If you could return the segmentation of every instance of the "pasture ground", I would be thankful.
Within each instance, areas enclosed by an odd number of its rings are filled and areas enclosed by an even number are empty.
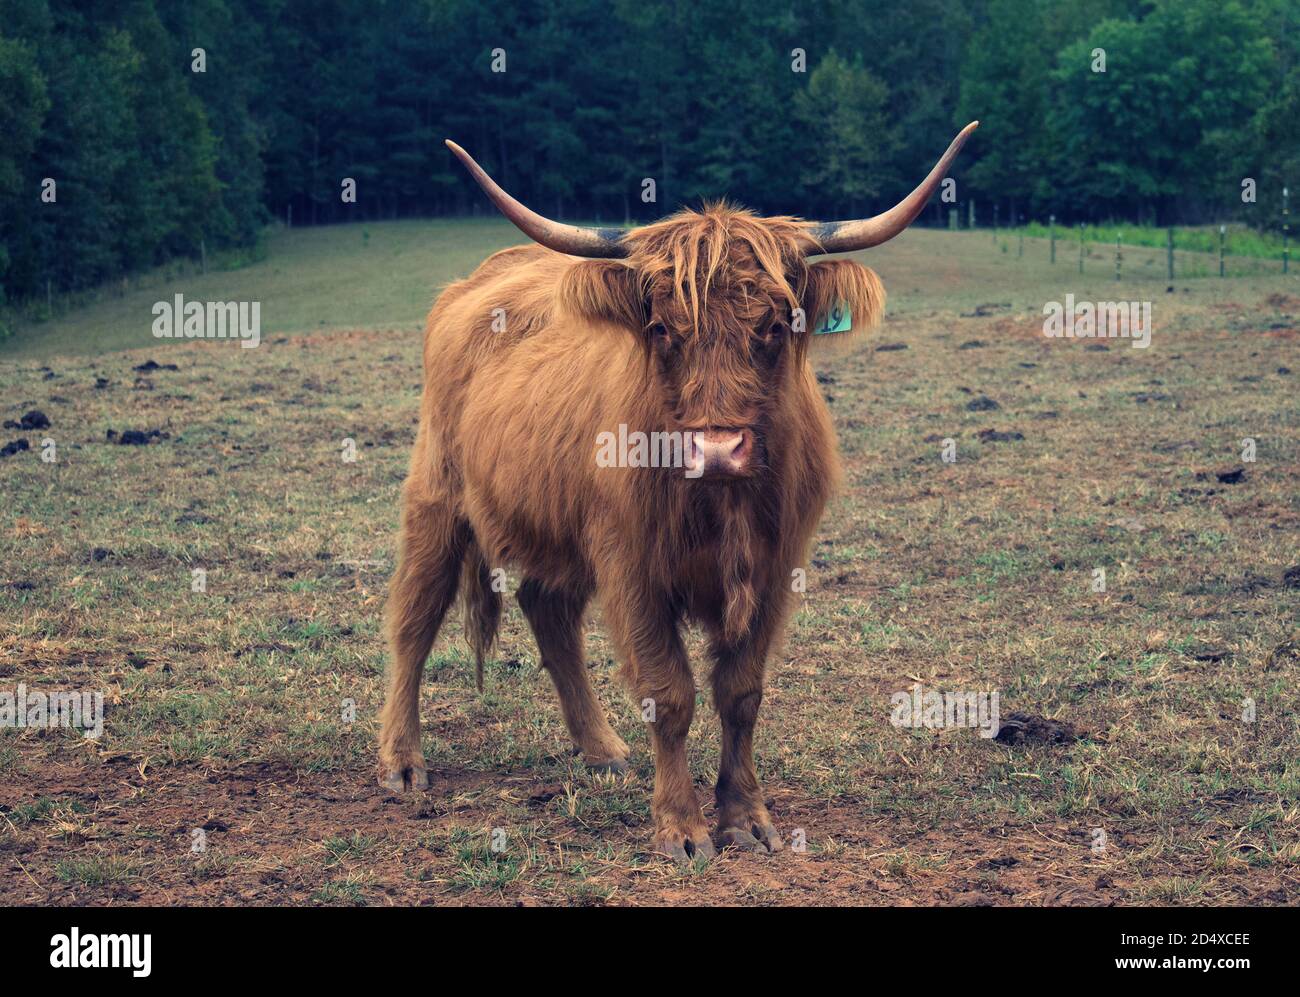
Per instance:
[[[1163,252],[1132,250],[1123,284],[1102,259],[1081,278],[1074,258],[1049,267],[1041,243],[997,253],[986,235],[914,231],[869,255],[892,297],[888,321],[852,355],[819,364],[847,466],[846,487],[818,531],[806,598],[772,664],[757,739],[757,760],[778,828],[805,833],[808,850],[763,856],[728,851],[711,864],[681,869],[647,854],[651,768],[643,724],[616,679],[597,611],[586,644],[593,680],[634,757],[627,777],[592,777],[575,761],[533,641],[512,601],[481,696],[454,616],[430,659],[422,702],[431,791],[397,800],[373,785],[376,714],[383,697],[380,610],[394,551],[397,498],[414,432],[421,372],[415,319],[394,312],[395,329],[265,336],[261,348],[150,340],[146,303],[116,342],[137,349],[96,356],[50,355],[24,340],[0,369],[4,419],[40,408],[51,427],[3,432],[33,447],[0,460],[0,690],[103,689],[105,736],[0,728],[0,904],[961,904],[1294,904],[1300,901],[1300,626],[1300,411],[1300,276],[1163,281]],[[959,731],[891,727],[890,696],[918,682],[928,691],[998,691],[1001,712],[1053,720],[1014,745]],[[1043,338],[1041,308],[1071,291],[1078,298],[1152,300],[1156,327],[1150,350]],[[718,728],[703,687],[689,750],[703,799],[716,775]],[[353,291],[275,257],[269,263],[320,295],[321,314],[351,314]],[[231,274],[230,292],[171,286],[145,296],[243,297]],[[454,241],[464,273],[488,251],[487,237]],[[166,433],[135,447],[107,440],[127,429]],[[51,349],[91,349],[55,329]],[[57,463],[39,460],[43,437],[56,440]],[[940,461],[943,438],[956,440],[957,463]],[[206,593],[191,592],[192,569],[206,569]],[[341,460],[343,439],[355,439],[360,460]],[[1241,461],[1245,437],[1257,441],[1257,461]],[[1105,568],[1106,591],[1093,592],[1094,569]],[[179,369],[134,370],[148,359]]]

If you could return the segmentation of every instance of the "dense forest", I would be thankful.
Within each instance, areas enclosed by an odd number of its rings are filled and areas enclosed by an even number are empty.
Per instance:
[[[1014,217],[1178,223],[1235,218],[1259,225],[1278,224],[1282,183],[1300,184],[1300,0],[532,0],[5,0],[0,0],[0,302],[83,288],[178,257],[254,244],[269,221],[300,225],[485,211],[485,202],[442,145],[444,136],[458,140],[509,190],[543,212],[569,219],[646,220],[702,198],[725,195],[766,212],[848,217],[880,209],[918,182],[961,124],[978,117],[983,123],[955,175],[963,225],[974,198],[979,223]],[[1242,180],[1257,181],[1258,203],[1242,204]]]

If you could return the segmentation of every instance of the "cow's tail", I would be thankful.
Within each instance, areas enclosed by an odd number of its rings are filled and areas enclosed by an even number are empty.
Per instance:
[[[471,541],[462,564],[461,588],[464,606],[464,629],[469,644],[475,655],[477,690],[483,691],[483,665],[495,642],[501,613],[502,603],[500,593],[493,588],[491,572],[476,539]]]

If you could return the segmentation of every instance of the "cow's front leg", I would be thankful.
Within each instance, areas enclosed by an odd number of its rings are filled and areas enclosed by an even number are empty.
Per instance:
[[[626,678],[649,729],[654,754],[655,778],[652,810],[655,824],[653,849],[684,864],[697,857],[713,858],[715,850],[694,789],[687,762],[686,740],[693,717],[696,687],[676,623],[664,601],[630,587],[619,590],[619,597],[604,604],[606,622],[624,657]]]
[[[682,863],[696,857],[713,858],[715,850],[695,792],[687,761],[686,741],[693,715],[696,689],[686,656],[680,655],[652,663],[643,662],[638,665],[637,697],[648,720],[655,759],[655,781],[653,803],[655,833],[653,843],[654,849]]]
[[[767,641],[747,642],[741,647],[726,646],[716,636],[713,643],[714,668],[712,678],[714,701],[721,721],[722,737],[719,772],[715,793],[719,843],[775,853],[782,848],[782,840],[768,813],[752,757],[753,732],[762,699]]]

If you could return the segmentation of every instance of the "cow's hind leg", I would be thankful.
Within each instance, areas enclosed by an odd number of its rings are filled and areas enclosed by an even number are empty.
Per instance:
[[[549,673],[556,689],[562,713],[573,741],[588,766],[597,771],[625,771],[629,748],[612,728],[588,678],[584,660],[581,627],[583,614],[590,592],[556,591],[547,589],[535,578],[526,578],[521,584],[517,598],[537,640],[543,668]]]
[[[427,788],[428,780],[420,741],[419,692],[424,663],[457,590],[465,550],[472,535],[469,528],[447,501],[413,497],[409,485],[403,501],[400,557],[390,588],[387,606],[387,626],[390,651],[387,699],[382,713],[379,746],[379,782],[395,792]]]

